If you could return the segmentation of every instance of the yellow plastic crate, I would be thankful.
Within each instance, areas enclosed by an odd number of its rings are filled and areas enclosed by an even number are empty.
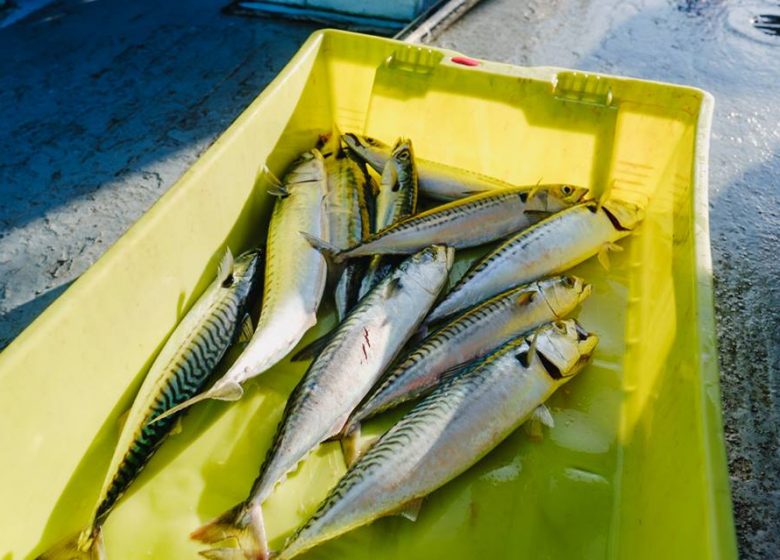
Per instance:
[[[411,136],[418,156],[478,171],[516,183],[571,182],[649,201],[647,220],[606,272],[593,259],[574,270],[595,285],[578,318],[602,339],[592,365],[550,401],[557,425],[538,443],[519,430],[480,463],[428,499],[416,524],[399,518],[386,518],[314,550],[306,558],[436,559],[583,558],[735,558],[736,552],[721,422],[712,298],[707,196],[708,142],[713,101],[709,94],[692,88],[550,68],[522,68],[487,62],[469,67],[453,61],[454,52],[343,32],[315,32],[277,78],[158,203],[0,355],[0,559],[15,560],[43,550],[87,523],[116,440],[118,418],[129,406],[149,364],[180,317],[212,279],[226,243],[236,252],[262,242],[272,202],[260,173],[265,162],[278,173],[336,122],[343,131],[365,132],[391,143],[400,134]],[[195,558],[199,545],[188,540],[189,532],[244,497],[258,471],[288,395],[306,366],[285,362],[249,384],[246,398],[235,404],[211,402],[184,417],[182,434],[170,437],[109,518],[104,533],[109,558]],[[311,513],[344,468],[337,444],[325,444],[266,503],[265,514],[273,548]]]

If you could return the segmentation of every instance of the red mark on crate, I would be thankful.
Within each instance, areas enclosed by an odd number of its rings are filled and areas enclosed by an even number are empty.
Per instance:
[[[457,64],[472,67],[479,66],[479,61],[468,57],[462,56],[456,56],[451,58],[451,61]]]

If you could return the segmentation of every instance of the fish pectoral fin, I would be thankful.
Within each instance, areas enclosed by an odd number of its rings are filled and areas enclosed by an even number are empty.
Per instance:
[[[549,408],[545,404],[541,404],[534,410],[530,418],[539,422],[543,425],[549,428],[554,428],[555,424],[554,419]]]
[[[321,253],[329,263],[339,264],[345,260],[341,255],[342,251],[337,247],[330,243],[316,236],[304,231],[299,232],[312,247]]]
[[[412,522],[416,522],[423,503],[424,498],[416,498],[404,504],[389,514],[400,516],[405,518]]]
[[[526,430],[531,440],[538,442],[543,441],[543,426],[546,426],[550,428],[554,427],[554,420],[548,408],[543,403],[533,411],[526,425]]]
[[[218,282],[225,287],[229,287],[232,283],[234,263],[234,259],[229,247],[228,246],[219,264],[217,278]]]
[[[242,323],[238,339],[238,343],[245,344],[250,341],[254,333],[254,330],[251,318],[249,314],[245,314]]]
[[[602,245],[598,253],[598,259],[601,264],[607,272],[610,268],[609,251],[619,252],[623,251],[623,247],[615,243],[607,242]]]
[[[234,382],[218,383],[205,392],[195,396],[167,410],[149,421],[148,424],[152,424],[179,412],[201,401],[212,399],[216,400],[233,401],[239,400],[243,395],[243,390],[240,384]]]
[[[282,182],[270,169],[267,165],[262,165],[261,174],[270,184],[270,188],[266,190],[270,195],[284,198],[290,194]]]

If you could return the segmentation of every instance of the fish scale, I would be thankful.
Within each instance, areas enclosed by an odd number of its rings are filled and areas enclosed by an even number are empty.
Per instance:
[[[259,557],[266,546],[261,506],[277,484],[322,441],[339,432],[347,418],[415,331],[446,282],[453,257],[453,250],[440,246],[427,248],[408,258],[361,300],[338,327],[326,346],[310,366],[290,396],[272,444],[248,498],[210,523],[191,534],[197,540],[211,544],[231,537],[240,543],[248,557]]]
[[[409,139],[399,138],[382,172],[377,201],[377,211],[375,227],[375,231],[380,231],[397,223],[407,217],[412,215],[417,211],[418,195],[418,181],[413,146]],[[398,259],[375,254],[370,261],[360,289],[359,298],[363,296],[391,271],[394,266],[398,264]],[[364,237],[361,243],[370,239],[369,235]]]
[[[245,306],[251,283],[249,277],[233,290],[223,289],[225,294],[201,311],[205,314],[184,339],[176,352],[159,370],[169,373],[158,379],[151,394],[151,400],[142,415],[143,421],[137,425],[132,433],[132,443],[116,467],[116,473],[105,491],[106,496],[99,504],[95,518],[100,521],[105,518],[119,497],[144,467],[147,460],[159,446],[177,420],[175,414],[149,424],[155,417],[186,400],[202,388],[211,373],[224,355],[233,340],[245,312]],[[250,253],[248,257],[243,255],[236,264],[244,268],[252,268],[249,272],[253,278],[257,267],[256,253]],[[207,336],[212,340],[210,344],[205,341]],[[156,368],[153,364],[150,374]],[[242,270],[241,275],[248,274]]]
[[[566,270],[611,247],[614,242],[628,235],[643,218],[642,210],[637,205],[610,199],[602,204],[592,201],[577,205],[555,214],[509,238],[473,266],[448,292],[426,320],[429,324],[440,321],[502,291],[514,286]]]
[[[176,412],[206,399],[239,400],[243,394],[242,383],[270,369],[286,356],[317,321],[316,315],[324,291],[327,272],[325,258],[306,239],[307,234],[321,239],[329,237],[328,218],[324,202],[329,191],[324,159],[317,149],[303,153],[292,165],[282,181],[272,187],[268,192],[278,197],[274,205],[269,226],[266,247],[265,285],[260,316],[254,333],[241,354],[224,375],[205,391],[171,409]]]
[[[562,385],[579,372],[588,361],[598,341],[597,337],[585,332],[572,319],[539,327],[532,335],[511,340],[468,372],[449,378],[398,422],[350,468],[323,501],[314,514],[287,542],[275,559],[287,560],[319,544],[383,516],[393,514],[406,505],[431,493],[469,468],[517,428]]]
[[[506,188],[502,190],[478,194],[442,205],[403,219],[370,236],[366,241],[337,254],[337,259],[345,259],[374,254],[406,254],[432,243],[440,243],[459,249],[477,246],[503,238],[532,225],[544,217],[577,203],[588,194],[585,188],[557,184]]]
[[[366,190],[368,181],[364,172],[356,162],[347,156],[345,152],[339,150],[325,160],[328,174],[328,193],[326,197],[326,204],[329,221],[329,242],[338,247],[348,247],[361,242],[370,235],[370,218]],[[339,276],[334,295],[338,317],[342,320],[347,312],[357,301],[364,263],[354,262],[346,265]]]
[[[154,453],[158,449],[177,421],[177,416],[173,414],[157,419],[157,417],[200,391],[239,333],[246,313],[247,301],[258,276],[260,251],[249,251],[233,261],[228,252],[220,267],[220,273],[174,330],[151,365],[130,409],[114,453],[89,526],[77,536],[64,541],[38,558],[45,559],[66,559],[102,557],[99,544],[101,527],[123,494],[143,470]]]
[[[357,424],[382,412],[425,394],[460,365],[484,355],[513,337],[547,322],[565,317],[590,294],[591,287],[578,277],[562,276],[548,279],[508,290],[469,310],[430,335],[414,348],[391,369],[380,384],[353,413],[344,430],[347,434],[356,428]]]

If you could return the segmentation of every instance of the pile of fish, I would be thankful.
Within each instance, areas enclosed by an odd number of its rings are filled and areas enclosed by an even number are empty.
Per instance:
[[[341,440],[348,470],[311,517],[273,557],[287,560],[319,544],[383,516],[400,514],[414,519],[422,499],[469,468],[528,419],[550,426],[553,418],[543,403],[585,367],[599,340],[568,317],[591,292],[588,282],[562,272],[596,255],[608,267],[607,251],[620,249],[616,242],[635,229],[644,215],[640,207],[614,199],[593,200],[585,188],[563,184],[520,186],[416,157],[410,139],[401,138],[391,147],[371,138],[335,132],[294,162],[280,181],[268,170],[269,193],[276,197],[264,251],[256,248],[233,259],[229,249],[222,260],[217,277],[172,333],[152,365],[129,412],[89,527],[39,558],[104,558],[101,528],[112,509],[176,424],[177,417],[187,408],[205,399],[238,400],[243,394],[242,384],[286,358],[315,324],[324,296],[332,299],[340,322],[334,330],[297,353],[293,359],[313,360],[289,398],[272,444],[246,500],[192,533],[192,538],[212,546],[201,553],[207,558],[269,558],[261,505],[275,489],[319,444],[334,438]],[[362,422],[411,400],[417,404],[388,431],[366,448],[358,438]],[[491,244],[493,248],[453,283],[450,277],[456,251]],[[208,389],[210,378],[233,344],[240,348],[239,356]],[[253,293],[262,291],[262,302],[256,327],[250,317]],[[420,210],[422,199],[447,202]]]

